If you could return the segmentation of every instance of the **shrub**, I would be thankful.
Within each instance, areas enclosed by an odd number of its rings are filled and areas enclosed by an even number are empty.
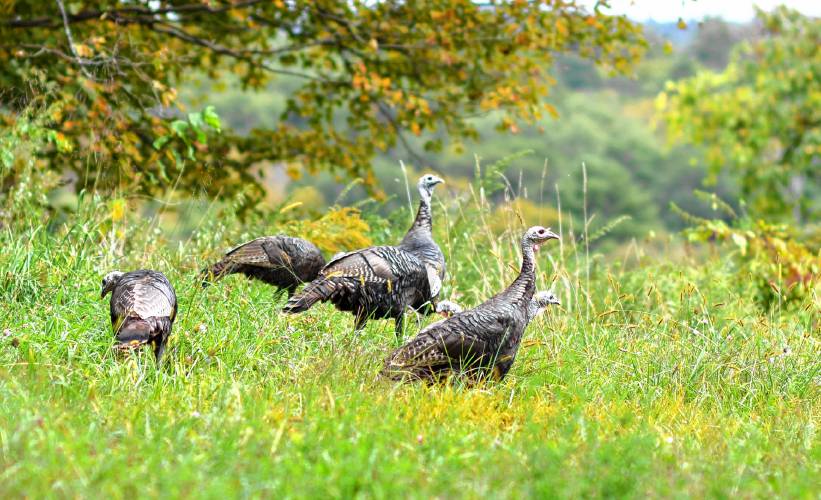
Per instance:
[[[729,223],[722,220],[697,218],[687,214],[674,205],[674,209],[694,225],[684,232],[690,241],[721,244],[730,247],[730,257],[737,263],[739,280],[752,279],[758,291],[758,301],[768,307],[776,303],[793,303],[810,296],[821,297],[821,281],[818,276],[821,271],[821,251],[798,239],[795,229],[785,224],[774,224],[761,219],[753,219],[748,216],[738,217],[727,204],[712,196],[713,209],[731,213],[734,217]]]

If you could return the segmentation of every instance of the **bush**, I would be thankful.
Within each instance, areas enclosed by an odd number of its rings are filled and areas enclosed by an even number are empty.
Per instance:
[[[30,215],[41,214],[51,206],[47,194],[59,184],[59,177],[55,172],[42,169],[36,154],[40,151],[49,148],[65,148],[69,147],[60,133],[47,128],[53,114],[59,112],[59,107],[38,108],[36,103],[14,118],[8,127],[0,129],[0,203],[5,208],[0,214],[0,225],[6,225],[28,217],[19,217],[24,213]]]
[[[794,229],[787,225],[770,223],[764,220],[737,216],[727,205],[713,195],[712,202],[715,209],[730,213],[735,217],[728,223],[723,220],[696,218],[675,207],[673,208],[694,224],[684,232],[690,241],[720,244],[729,248],[729,256],[737,263],[739,280],[752,280],[756,285],[758,302],[768,307],[784,303],[798,303],[808,297],[821,297],[821,251],[799,240]]]

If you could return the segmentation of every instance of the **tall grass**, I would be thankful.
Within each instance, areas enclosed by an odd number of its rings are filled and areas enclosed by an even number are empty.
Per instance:
[[[88,195],[61,224],[50,223],[35,210],[0,229],[0,488],[2,496],[328,496],[609,497],[680,496],[815,497],[819,489],[819,355],[817,307],[811,301],[788,312],[761,310],[729,261],[717,256],[694,260],[639,259],[628,266],[610,262],[588,245],[586,221],[580,238],[569,236],[539,253],[539,289],[554,288],[564,303],[534,322],[508,378],[482,387],[395,385],[376,378],[382,361],[396,344],[390,322],[373,321],[362,334],[352,334],[352,319],[324,304],[296,317],[278,313],[285,300],[265,285],[234,277],[203,290],[195,276],[209,256],[246,236],[276,232],[277,226],[261,219],[243,226],[226,211],[203,218],[189,238],[176,242],[157,229],[159,222],[130,213],[112,214],[112,204]],[[449,277],[444,294],[473,306],[506,286],[519,270],[518,240],[526,224],[514,212],[501,235],[491,228],[490,186],[482,180],[464,192],[436,193],[435,234],[447,256]],[[122,360],[112,354],[107,304],[99,299],[100,278],[107,270],[145,267],[164,271],[177,288],[180,310],[163,367],[157,368],[149,352]],[[397,240],[405,228],[397,226],[388,236]]]

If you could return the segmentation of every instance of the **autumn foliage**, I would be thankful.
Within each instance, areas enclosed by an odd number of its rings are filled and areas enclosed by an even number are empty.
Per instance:
[[[555,54],[573,51],[614,71],[624,71],[644,50],[639,27],[625,18],[588,10],[572,1],[503,2],[483,4],[466,0],[435,0],[419,2],[307,1],[71,1],[1,0],[0,5],[0,118],[7,123],[36,98],[48,105],[60,103],[48,126],[59,133],[65,147],[51,149],[43,154],[46,168],[74,170],[82,187],[137,189],[147,194],[176,189],[215,196],[241,192],[254,199],[261,193],[251,166],[261,162],[284,162],[292,175],[322,171],[361,177],[373,187],[370,161],[376,153],[406,143],[405,135],[444,130],[425,142],[424,149],[437,151],[447,138],[459,140],[478,137],[467,116],[501,109],[499,128],[515,130],[517,122],[533,120],[556,110],[543,100],[551,86],[551,62]],[[300,82],[276,125],[241,135],[221,128],[217,119],[206,120],[208,109],[191,116],[179,100],[178,88],[195,75],[216,82],[237,79],[250,91],[260,90],[273,78],[288,78]]]

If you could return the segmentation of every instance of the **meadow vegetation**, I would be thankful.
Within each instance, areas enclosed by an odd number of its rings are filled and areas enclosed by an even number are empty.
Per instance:
[[[622,260],[605,259],[572,236],[539,252],[539,289],[553,288],[564,302],[529,326],[522,351],[507,379],[479,387],[398,385],[377,378],[382,361],[396,344],[390,321],[374,321],[362,334],[352,335],[352,319],[325,305],[293,318],[278,312],[285,300],[266,285],[234,277],[202,290],[196,272],[222,249],[248,236],[278,232],[284,223],[259,218],[240,222],[226,205],[215,204],[200,212],[189,238],[173,241],[159,227],[161,217],[145,217],[95,195],[86,195],[59,221],[38,204],[8,205],[0,235],[0,288],[3,332],[0,341],[0,490],[6,495],[109,496],[157,495],[370,496],[662,496],[675,495],[812,497],[818,488],[819,343],[817,290],[764,308],[756,299],[756,286],[725,253],[696,251],[667,260],[646,255],[641,242]],[[476,187],[435,198],[436,236],[448,258],[449,275],[444,294],[472,306],[505,286],[517,274],[517,238],[524,227],[512,213],[510,225],[498,233],[487,222],[494,210]],[[100,279],[107,270],[142,267],[163,270],[177,287],[180,312],[163,366],[157,369],[150,352],[120,360],[114,355],[106,301],[99,300]],[[409,217],[405,209],[394,223],[358,220],[364,236],[378,242],[398,240]],[[305,221],[300,232],[307,235],[315,222]]]

